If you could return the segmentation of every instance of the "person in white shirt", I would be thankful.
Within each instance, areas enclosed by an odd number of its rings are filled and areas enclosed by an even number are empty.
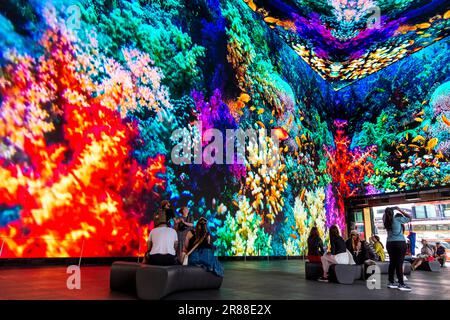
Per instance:
[[[163,266],[173,265],[177,264],[176,257],[176,249],[178,245],[178,239],[177,232],[173,229],[167,226],[167,222],[164,214],[155,219],[155,227],[150,233],[148,241],[148,250],[144,263]]]

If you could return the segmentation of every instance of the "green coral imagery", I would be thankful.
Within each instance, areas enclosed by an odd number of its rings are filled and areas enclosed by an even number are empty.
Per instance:
[[[0,236],[5,237],[4,257],[47,257],[78,256],[75,244],[86,239],[87,256],[129,256],[141,254],[160,200],[169,199],[175,208],[188,205],[194,218],[206,217],[218,256],[297,256],[307,254],[307,236],[315,225],[326,242],[328,227],[336,223],[344,232],[346,224],[344,201],[347,197],[421,189],[450,185],[450,40],[444,38],[337,91],[303,60],[252,8],[253,1],[231,0],[140,0],[20,1],[4,0],[0,5],[0,185]],[[209,129],[217,129],[225,137],[228,129],[265,131],[268,135],[244,145],[245,161],[228,164],[187,162],[178,163],[171,152],[180,139],[190,148],[209,146],[201,135]],[[294,2],[313,11],[327,5],[327,1],[299,1]],[[411,1],[397,1],[400,9]]]

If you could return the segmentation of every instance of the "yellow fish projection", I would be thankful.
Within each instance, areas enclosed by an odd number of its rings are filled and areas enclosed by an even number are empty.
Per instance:
[[[427,125],[423,127],[423,131],[426,132],[428,131],[429,125]]]
[[[254,11],[258,10],[257,9],[257,7],[253,0],[244,0],[244,2],[246,2],[249,7]]]
[[[450,126],[450,120],[444,115],[442,115],[442,119],[444,123],[448,126]]]
[[[450,19],[450,10],[449,10],[444,14],[443,18],[446,19]]]
[[[303,188],[301,192],[300,197],[301,201],[303,201],[305,197],[306,189],[307,188]]]
[[[423,49],[425,47],[422,46],[418,46],[420,47],[417,47],[410,52],[414,53],[417,52]]]
[[[415,137],[412,141],[412,142],[425,141],[425,138],[423,136],[419,135]]]
[[[290,234],[290,235],[293,239],[297,239],[298,237],[294,234]]]
[[[426,149],[431,152],[432,149],[436,146],[438,142],[438,138],[433,138],[429,140],[427,144]]]
[[[416,28],[423,29],[427,29],[431,27],[431,24],[427,22],[419,24],[415,25],[418,27]]]
[[[244,101],[242,102],[248,103],[251,99],[251,98],[248,94],[244,93],[242,93],[239,98],[239,100]]]
[[[298,136],[296,136],[295,139],[296,142],[299,147],[301,147],[301,142]]]
[[[260,127],[265,128],[265,127],[264,123],[260,121],[256,121],[256,122]]]
[[[265,17],[264,20],[267,23],[276,23],[280,21],[279,19],[273,17],[267,16],[269,17]]]
[[[266,111],[262,108],[258,109],[258,113],[257,111],[258,115],[260,115]]]
[[[417,116],[414,120],[417,122],[423,122],[423,119],[418,117]]]
[[[291,125],[293,121],[293,116],[291,115],[288,120],[286,124],[286,125],[288,129]]]

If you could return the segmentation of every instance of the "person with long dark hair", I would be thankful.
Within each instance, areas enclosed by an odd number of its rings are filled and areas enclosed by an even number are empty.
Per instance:
[[[405,229],[404,224],[410,222],[412,218],[411,215],[398,207],[387,207],[383,216],[383,223],[388,234],[386,248],[388,252],[390,260],[389,267],[389,279],[388,288],[396,288],[402,291],[411,291],[411,288],[404,283],[403,266],[405,256],[407,248],[406,240],[404,234]],[[398,280],[398,285],[394,281],[394,273],[396,273]]]
[[[350,238],[346,240],[346,246],[352,255],[355,262],[357,264],[361,265],[372,258],[370,254],[368,246],[365,240],[361,239],[359,232],[356,230],[352,230],[350,234]]]
[[[224,271],[222,265],[214,254],[214,250],[211,244],[211,237],[208,230],[206,217],[201,217],[197,223],[194,230],[190,230],[186,236],[185,241],[185,245],[183,259],[183,261],[187,255],[188,259],[188,265],[198,266],[203,268],[209,272],[211,272],[217,276],[222,277],[224,276]]]
[[[355,264],[352,258],[351,253],[347,250],[345,241],[340,235],[339,229],[336,225],[332,225],[329,230],[330,246],[330,252],[322,256],[321,259],[323,270],[323,276],[317,280],[324,282],[328,282],[328,274],[330,266],[334,264]]]
[[[322,240],[320,237],[318,229],[315,225],[311,230],[309,236],[307,240],[308,248],[308,253],[307,258],[309,262],[315,262],[320,263],[321,261],[321,257],[323,256],[324,252],[324,245]]]

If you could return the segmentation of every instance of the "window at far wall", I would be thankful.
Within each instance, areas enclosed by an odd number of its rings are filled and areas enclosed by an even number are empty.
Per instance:
[[[447,204],[443,205],[443,212],[445,217],[450,217],[450,204]]]
[[[414,208],[414,215],[416,219],[425,219],[427,218],[426,211],[426,207],[424,206],[417,206],[415,207]]]

